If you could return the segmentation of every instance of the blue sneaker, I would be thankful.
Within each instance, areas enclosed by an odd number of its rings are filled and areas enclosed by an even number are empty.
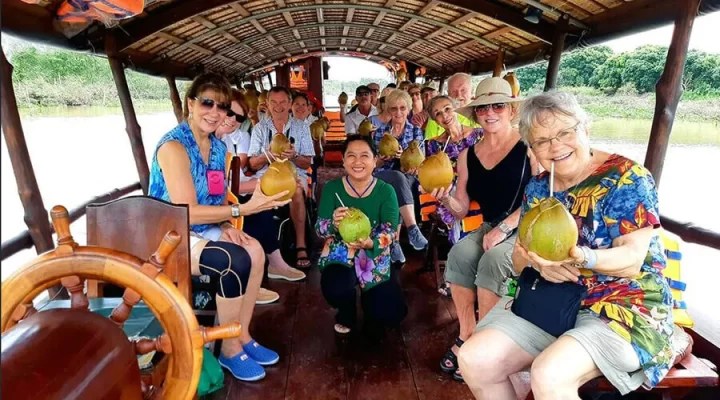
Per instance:
[[[411,245],[416,251],[420,251],[426,248],[428,244],[428,242],[417,225],[414,225],[408,229],[408,238]]]
[[[227,358],[222,355],[217,359],[220,365],[230,371],[233,376],[239,380],[244,381],[257,381],[265,377],[265,371],[266,370],[244,352],[244,351],[231,358]]]
[[[275,352],[261,345],[254,340],[252,340],[243,346],[244,351],[258,364],[263,366],[267,366],[276,364],[279,360],[279,355]]]
[[[403,251],[400,244],[394,241],[391,245],[391,262],[394,263],[405,263],[406,261]]]

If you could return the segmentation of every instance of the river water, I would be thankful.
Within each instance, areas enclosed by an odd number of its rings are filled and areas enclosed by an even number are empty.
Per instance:
[[[38,183],[46,209],[59,204],[71,209],[95,196],[137,181],[137,175],[122,115],[117,112],[110,115],[87,116],[23,117],[23,127]],[[720,213],[715,206],[720,194],[720,181],[717,176],[720,166],[720,127],[713,123],[690,123],[676,122],[665,162],[659,196],[662,213],[675,219],[692,222],[715,231],[720,231]],[[685,298],[698,324],[697,330],[705,336],[714,331],[713,340],[720,346],[720,314],[710,304],[720,304],[720,291],[716,288],[720,280],[720,252],[686,243],[683,247],[683,279],[689,284]],[[650,121],[604,119],[595,122],[592,129],[594,147],[611,152],[617,152],[638,161],[644,161]],[[25,229],[23,212],[3,136],[1,167],[2,186],[1,231],[2,241],[8,240]],[[149,165],[156,144],[162,135],[176,125],[174,114],[168,111],[138,115]],[[1,274],[3,280],[20,266],[35,256],[34,250],[26,250],[2,262]],[[86,233],[85,219],[81,218],[72,225],[72,232],[76,241],[84,245]]]

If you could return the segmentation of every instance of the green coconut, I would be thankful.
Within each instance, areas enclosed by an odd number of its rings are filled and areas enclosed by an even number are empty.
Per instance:
[[[518,239],[526,249],[535,253],[546,260],[555,261],[561,261],[568,258],[570,250],[577,244],[578,236],[578,230],[576,222],[573,217],[567,210],[563,204],[554,197],[550,197],[542,200],[525,214],[518,225]]]
[[[272,196],[287,190],[288,194],[279,199],[280,201],[290,200],[295,193],[296,185],[296,177],[293,173],[294,166],[291,166],[292,162],[283,160],[279,160],[270,164],[267,170],[260,179],[261,191],[267,196]]]
[[[346,243],[352,243],[369,238],[371,231],[370,219],[360,210],[356,208],[349,208],[346,214],[339,224],[339,231],[341,236]]]
[[[394,157],[400,149],[400,145],[397,139],[391,135],[387,133],[385,133],[382,138],[379,144],[379,152],[381,156],[388,157]]]
[[[271,153],[277,155],[281,155],[285,151],[290,149],[292,145],[286,136],[278,133],[274,135],[270,143],[270,149]]]
[[[341,92],[341,93],[338,98],[338,102],[342,105],[347,104],[348,99],[348,95],[344,92]]]
[[[414,139],[409,145],[403,152],[400,159],[401,171],[406,172],[411,169],[418,168],[422,163],[425,159],[424,155],[420,147],[420,142]]]
[[[369,137],[374,129],[376,129],[373,125],[369,120],[370,119],[364,119],[360,124],[358,127],[357,133],[365,137]]]
[[[447,188],[453,183],[454,177],[454,171],[450,160],[447,154],[443,152],[440,152],[427,158],[426,158],[418,168],[418,178],[423,189],[429,193],[436,189]]]

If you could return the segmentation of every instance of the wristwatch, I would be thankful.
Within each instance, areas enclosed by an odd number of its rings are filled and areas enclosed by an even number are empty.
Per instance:
[[[240,217],[240,205],[238,204],[232,204],[231,207],[231,215],[233,218],[237,218]]]
[[[506,235],[510,235],[511,231],[512,233],[512,228],[503,222],[501,222],[498,226],[499,230],[505,234]]]

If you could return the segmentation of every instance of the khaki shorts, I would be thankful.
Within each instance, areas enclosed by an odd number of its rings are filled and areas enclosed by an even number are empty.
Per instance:
[[[502,297],[506,291],[506,279],[515,276],[512,264],[511,256],[517,235],[514,234],[486,252],[483,249],[483,236],[493,228],[489,223],[484,223],[480,228],[453,245],[448,255],[445,271],[445,280],[450,283],[458,285],[474,290],[480,286]]]
[[[623,339],[598,318],[588,312],[581,312],[578,316],[575,327],[562,335],[572,337],[583,346],[605,378],[623,395],[632,392],[642,385],[646,378],[640,366],[639,359],[631,344]],[[509,337],[526,352],[536,357],[557,339],[530,322],[516,315],[509,309],[512,298],[504,296],[489,313],[478,324],[475,331],[478,332],[484,329],[494,329],[503,333]]]

